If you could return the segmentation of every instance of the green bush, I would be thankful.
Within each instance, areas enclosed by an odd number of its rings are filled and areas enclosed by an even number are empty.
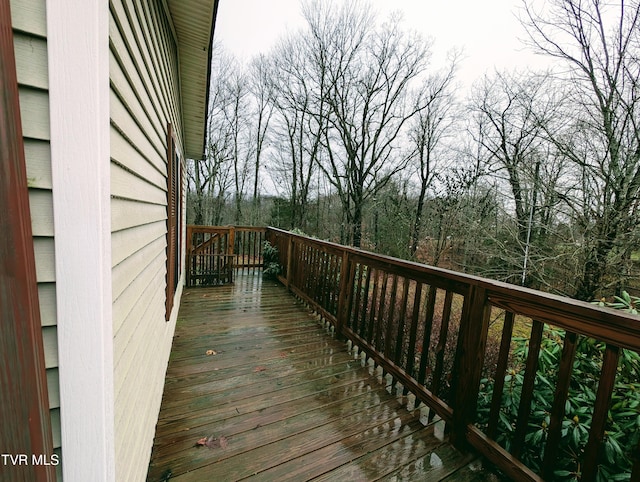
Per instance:
[[[561,437],[553,480],[564,481],[580,481],[584,450],[587,443],[606,344],[593,339],[580,337],[578,341],[564,418],[562,422]],[[632,464],[630,453],[640,440],[640,354],[627,350],[622,350],[606,429],[602,455],[596,476],[598,482],[630,480]],[[521,460],[536,472],[541,470],[557,376],[563,345],[563,331],[546,326],[540,352],[534,389],[534,396]],[[528,339],[514,337],[512,347],[512,360],[510,368],[505,376],[505,384],[502,396],[497,442],[509,451],[512,440],[524,378],[524,369],[528,352]],[[485,378],[479,400],[479,426],[483,427],[488,418],[494,382]]]
[[[282,267],[279,262],[278,249],[274,246],[268,241],[264,241],[263,246],[263,277],[270,279],[275,279],[278,275],[282,273]]]

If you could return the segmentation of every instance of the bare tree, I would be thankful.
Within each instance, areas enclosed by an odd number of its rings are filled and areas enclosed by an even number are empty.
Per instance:
[[[508,74],[496,72],[494,76],[486,76],[474,89],[471,109],[475,114],[481,131],[476,141],[486,150],[487,172],[504,182],[509,192],[509,205],[513,206],[515,225],[514,248],[502,246],[505,270],[501,277],[515,281],[516,272],[521,274],[519,282],[524,285],[530,285],[532,281],[528,276],[531,248],[538,236],[546,231],[534,228],[540,224],[541,205],[549,206],[556,190],[547,188],[556,186],[562,171],[556,157],[549,153],[545,131],[557,117],[558,103],[552,94],[547,76],[535,76],[531,74]],[[514,256],[509,252],[514,249],[519,253]]]
[[[419,36],[402,31],[398,18],[392,18],[379,28],[368,14],[369,5],[361,2],[349,1],[340,4],[340,8],[318,2],[303,4],[303,14],[307,20],[316,53],[314,60],[318,65],[318,70],[325,73],[329,83],[324,97],[329,107],[328,127],[325,133],[326,158],[319,166],[335,189],[341,201],[347,229],[343,232],[343,241],[350,241],[356,246],[360,245],[362,236],[363,209],[366,201],[389,182],[394,175],[406,166],[408,158],[402,155],[398,145],[406,123],[425,106],[412,102],[411,86],[424,73],[429,57],[429,44]]]
[[[285,189],[289,197],[290,209],[290,227],[305,229],[307,221],[308,205],[312,183],[318,167],[318,159],[321,154],[322,143],[327,126],[327,106],[324,96],[327,78],[321,67],[323,63],[311,61],[316,54],[312,40],[309,36],[301,32],[282,40],[276,48],[272,57],[273,73],[271,80],[274,93],[275,119],[274,138],[277,148],[273,151],[276,181]]]
[[[253,175],[253,193],[252,197],[253,209],[251,222],[255,225],[259,204],[259,188],[260,170],[262,166],[262,157],[266,138],[273,112],[273,83],[269,80],[273,74],[270,68],[271,67],[267,58],[262,54],[252,60],[249,69],[249,90],[253,97],[254,109],[253,122],[254,126],[251,142],[253,145],[254,156]]]
[[[187,171],[191,198],[190,202],[194,210],[194,223],[199,225],[204,224],[220,224],[222,216],[222,212],[231,187],[229,172],[232,168],[233,161],[232,134],[225,113],[232,103],[227,86],[229,74],[234,70],[234,61],[223,49],[219,44],[215,44],[214,62],[212,66],[212,77],[209,101],[209,112],[207,130],[207,147],[204,160],[193,160]]]
[[[580,299],[589,300],[620,288],[623,281],[620,276],[624,262],[630,256],[632,233],[640,221],[637,209],[640,189],[640,4],[637,0],[608,2],[597,0],[550,0],[548,11],[536,12],[526,2],[523,22],[528,32],[531,44],[540,52],[560,60],[566,68],[559,70],[558,76],[570,86],[572,108],[566,112],[567,123],[564,130],[547,130],[547,135],[574,166],[575,195],[565,195],[562,199],[570,205],[584,231],[583,248],[583,269],[574,295]]]
[[[410,249],[411,256],[415,256],[418,245],[426,196],[428,191],[440,169],[444,170],[444,166],[437,166],[438,162],[442,163],[444,155],[440,152],[439,159],[436,151],[441,145],[444,137],[448,135],[454,121],[454,117],[450,115],[454,105],[454,98],[452,90],[458,55],[454,51],[452,55],[450,67],[441,74],[432,76],[425,81],[419,103],[427,106],[414,117],[409,134],[410,139],[414,147],[410,160],[410,164],[415,164],[415,169],[420,182],[419,192],[411,234]]]

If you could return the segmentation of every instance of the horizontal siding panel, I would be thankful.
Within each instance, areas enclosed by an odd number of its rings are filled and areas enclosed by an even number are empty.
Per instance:
[[[54,247],[54,242],[53,238],[45,237],[34,237],[34,249],[36,264],[36,277],[38,282],[51,282],[55,281],[55,270]]]
[[[111,194],[116,197],[157,204],[165,205],[167,201],[167,196],[166,189],[162,189],[144,180],[118,165],[114,163],[110,163]]]
[[[50,410],[52,430],[53,434],[53,446],[55,450],[61,447],[61,435],[60,412],[60,408],[55,408]]]
[[[29,187],[45,189],[52,189],[51,155],[50,145],[48,141],[32,139],[24,139],[24,144],[27,172],[27,182]]]
[[[155,79],[161,91],[163,98],[167,100],[167,104],[172,113],[177,112],[177,85],[172,82],[173,76],[170,72],[172,68],[170,55],[166,51],[166,44],[169,39],[163,36],[157,25],[159,21],[157,17],[151,10],[149,2],[141,2],[146,4],[146,9],[140,6],[141,1],[137,0],[134,2],[137,7],[136,15],[141,19],[140,26],[142,31],[143,39],[149,53],[151,64],[151,72]],[[172,122],[175,126],[175,121],[173,118]],[[173,75],[178,75],[176,70]]]
[[[163,113],[161,106],[157,104],[158,98],[154,94],[152,90],[152,86],[144,80],[143,75],[137,68],[134,62],[131,54],[127,49],[127,45],[122,38],[113,17],[110,18],[110,31],[112,32],[110,48],[110,56],[111,62],[116,64],[118,70],[110,75],[115,83],[114,75],[122,75],[122,72],[126,72],[126,76],[131,87],[137,94],[140,102],[147,113],[151,121],[156,127],[159,133],[164,132],[166,121],[166,117]],[[146,79],[150,79],[147,74]]]
[[[46,369],[58,367],[58,352],[57,331],[57,327],[53,326],[54,327],[43,327],[42,329],[44,350],[45,361],[45,365]]]
[[[10,0],[12,26],[15,29],[45,37],[46,35],[46,4],[45,0]]]
[[[135,359],[126,366],[129,370],[124,376],[120,393],[116,395],[115,426],[122,428],[116,431],[116,460],[126,459],[132,460],[147,459],[150,454],[159,411],[168,357],[166,346],[171,343],[171,337],[166,328],[161,304],[156,304],[157,309],[149,313],[151,320],[155,319],[160,324],[154,327],[151,322],[140,326],[150,328],[139,333],[136,339],[140,350]],[[147,466],[134,468],[140,464],[133,464],[132,470],[146,470]],[[122,480],[133,480],[130,475]],[[116,377],[120,378],[124,375],[117,372]]]
[[[110,101],[111,123],[121,132],[125,133],[131,144],[148,159],[157,167],[160,167],[162,174],[166,176],[166,146],[154,146],[135,122],[130,113],[112,89],[110,92]]]
[[[144,224],[160,221],[166,221],[167,217],[167,207],[154,204],[140,203],[140,202],[123,199],[111,199],[111,219],[113,232]]]
[[[164,331],[165,320],[162,312],[157,311],[159,306],[164,306],[164,288],[157,283],[146,288],[138,302],[125,320],[114,338],[114,388],[116,397],[127,392],[123,388],[128,373],[140,369],[140,358],[142,353],[157,334],[154,333],[159,330]]]
[[[149,112],[142,103],[141,96],[149,96],[146,92],[139,93],[134,90],[117,61],[112,52],[110,52],[110,74],[111,88],[122,100],[127,109],[143,131],[154,145],[162,145],[164,142],[161,133],[165,129],[160,127],[156,117],[154,119],[155,123],[151,120]]]
[[[14,50],[15,54],[17,79],[19,84],[42,89],[48,89],[48,69],[47,44],[45,39],[36,37],[29,35],[15,32],[14,35]]]
[[[59,380],[59,373],[58,368],[50,368],[46,370],[49,404],[49,408],[60,408]]]
[[[134,32],[123,6],[121,2],[113,2],[111,5],[110,33],[111,45],[117,56],[125,62],[128,55],[131,60],[131,65],[124,65],[128,72],[137,72],[141,79],[145,91],[158,111],[165,124],[170,117],[168,113],[167,101],[159,96],[159,90],[156,83],[155,74],[149,70],[147,58],[143,56],[140,50],[138,42],[138,37]]]
[[[114,300],[118,298],[139,274],[158,257],[163,256],[166,248],[166,241],[163,237],[152,242],[113,268],[112,273],[112,295]]]
[[[41,322],[42,326],[55,326],[57,323],[57,317],[56,310],[57,308],[55,283],[38,283],[38,292],[40,312]]]
[[[114,301],[113,308],[113,313],[114,327],[113,325],[114,336],[117,336],[125,321],[129,317],[131,312],[139,303],[143,303],[141,297],[150,284],[160,285],[165,290],[166,268],[166,262],[164,257],[158,257],[149,265],[144,270],[118,298]]]
[[[48,236],[53,237],[54,233],[53,216],[53,204],[51,191],[38,189],[29,189],[29,203],[31,215],[32,231],[34,236]]]
[[[160,221],[116,232],[112,234],[112,266],[115,266],[152,241],[166,236],[166,222]]]
[[[166,178],[158,168],[158,167],[149,162],[140,152],[136,150],[122,134],[112,125],[110,129],[110,136],[111,158],[119,164],[133,171],[144,179],[157,186],[166,188],[167,183]],[[163,161],[160,166],[166,170],[166,165]]]
[[[23,135],[25,137],[43,140],[50,140],[49,110],[48,92],[26,88],[20,88],[19,93],[20,109],[22,125]]]

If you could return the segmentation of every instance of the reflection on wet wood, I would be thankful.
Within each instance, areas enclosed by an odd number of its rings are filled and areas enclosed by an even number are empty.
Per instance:
[[[252,276],[240,276],[232,286],[187,290],[183,297],[148,476],[148,481],[171,480],[183,481],[196,480],[326,480],[473,480],[475,457],[462,454],[447,443],[441,420],[425,424],[429,417],[420,418],[420,410],[407,410],[407,397],[389,393],[384,382],[370,366],[363,367],[342,343],[328,336],[315,316],[310,313],[281,286]],[[197,445],[198,440],[209,440],[209,446]]]

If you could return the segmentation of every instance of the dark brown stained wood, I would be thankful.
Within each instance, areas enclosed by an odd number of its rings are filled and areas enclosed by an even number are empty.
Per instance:
[[[426,404],[442,418],[454,424],[452,434],[459,447],[474,446],[515,479],[536,480],[536,476],[517,459],[526,436],[527,421],[536,376],[535,371],[544,323],[566,331],[607,343],[611,349],[629,349],[640,353],[640,325],[632,315],[596,307],[586,303],[521,287],[432,267],[305,237],[273,228],[267,228],[267,238],[278,240],[283,246],[286,240],[295,246],[296,256],[292,263],[295,275],[290,289],[329,322],[336,323],[336,312],[332,299],[318,297],[314,274],[320,268],[319,252],[345,257],[358,267],[358,281],[348,285],[350,290],[356,289],[356,304],[349,304],[342,333],[355,347],[359,354],[363,353],[396,382],[402,383],[405,395],[411,392]],[[518,417],[514,422],[517,432],[508,452],[487,435],[495,436],[500,405],[500,392],[508,364],[509,348],[515,316],[535,320],[528,364]],[[453,370],[450,375],[452,384],[443,400],[439,395],[443,366],[436,347],[435,372],[428,387],[424,385],[430,378],[424,348],[418,358],[419,366],[415,368],[419,321],[424,312],[427,320],[431,319],[429,292],[423,293],[423,286],[428,287],[432,297],[440,289],[446,294],[438,343],[448,340],[449,318],[454,305],[456,318],[460,316],[460,327],[454,335],[457,339]],[[476,420],[476,411],[489,328],[489,317],[494,308],[507,311],[496,377],[500,379],[495,386],[487,434],[472,425]],[[415,286],[412,308],[406,307],[412,314],[410,328],[395,339],[396,353],[390,353],[388,345],[381,345],[381,337],[389,338],[389,326],[397,323],[405,328],[409,320],[397,322],[393,311],[396,307],[387,294],[389,276],[402,277]],[[609,366],[602,374],[600,403],[611,395],[616,370]],[[556,390],[555,414],[560,418],[562,393],[568,389],[570,374],[568,369]],[[602,437],[598,423],[594,425],[590,433],[591,440],[600,440],[589,448],[600,447]],[[432,335],[433,326],[424,326],[425,332],[421,339],[426,342]],[[463,301],[461,310],[452,303],[454,294]],[[634,456],[634,476],[640,470],[637,452]],[[549,451],[555,442],[551,433]],[[366,268],[367,272],[363,290],[363,273]]]
[[[366,329],[362,334],[364,339],[373,347],[375,347],[374,334],[376,315],[376,309],[378,302],[378,285],[380,277],[380,270],[372,270],[373,284],[373,288],[371,300],[367,306],[368,310],[368,325]]]
[[[380,297],[376,314],[374,317],[375,324],[374,329],[372,332],[371,344],[380,352],[383,321],[389,318],[385,318],[385,308],[387,305],[387,289],[389,276],[385,273],[382,273],[383,281],[380,292]]]
[[[320,246],[340,254],[346,251],[350,254],[355,262],[383,270],[391,274],[394,273],[465,296],[471,285],[486,290],[488,303],[524,316],[542,321],[581,335],[586,335],[611,344],[636,351],[640,351],[640,325],[634,315],[611,309],[599,309],[588,303],[488,279],[470,275],[368,252],[356,248],[341,246],[334,243],[316,240],[270,227],[269,232],[272,236],[278,233],[290,237],[303,246],[309,245]]]
[[[422,383],[426,383],[429,348],[431,337],[432,328],[435,311],[435,306],[437,290],[434,286],[430,286],[428,291],[427,302],[423,334],[423,338],[421,350],[420,364],[418,377],[418,381]]]
[[[422,294],[422,283],[417,283],[414,296],[413,311],[411,321],[408,350],[406,372],[410,376],[414,377],[415,352],[415,348],[417,337],[417,330],[419,319]]]
[[[404,405],[405,397],[392,395],[369,366],[363,367],[346,349],[346,345],[327,335],[317,316],[313,315],[281,285],[251,276],[238,276],[233,286],[188,289],[183,296],[148,475],[148,481],[159,481],[170,472],[172,481],[200,480],[309,480],[317,476],[327,480],[373,480],[401,470],[432,453],[442,453],[444,465],[434,473],[444,477],[470,462],[474,457],[461,455],[448,445],[440,421],[425,425],[418,420],[419,412],[409,412]],[[195,445],[203,437],[211,437],[213,448]],[[349,478],[347,474],[360,474],[360,478]]]
[[[537,368],[539,355],[544,327],[543,323],[533,319],[530,338],[528,348],[528,354],[525,369],[525,374],[522,389],[520,396],[520,404],[518,410],[518,416],[513,440],[511,453],[517,458],[519,458],[525,443],[525,439],[529,416],[533,399],[533,395],[534,385],[537,374]]]
[[[577,335],[568,331],[565,335],[558,376],[548,430],[547,440],[544,451],[543,470],[543,476],[550,479],[553,474],[553,470],[558,454],[558,448],[561,437],[562,422],[565,414],[565,407],[568,395],[573,365],[577,344]]]
[[[53,453],[52,433],[45,370],[41,323],[39,308],[23,141],[9,0],[0,0],[0,207],[0,258],[2,265],[0,276],[0,453],[5,454],[43,455],[49,461]],[[53,481],[56,477],[54,465],[14,465],[3,463],[0,467],[0,479],[10,481]]]
[[[407,309],[410,280],[403,278],[403,287],[401,309],[399,316],[399,323],[397,331],[397,336],[395,348],[395,352],[393,358],[394,363],[400,366],[401,362],[405,328],[405,318]]]
[[[475,420],[481,372],[483,365],[490,311],[490,307],[486,304],[487,298],[486,290],[477,286],[471,286],[464,303],[459,332],[454,371],[454,415],[453,434],[454,442],[460,449],[466,445],[466,427]]]
[[[444,302],[441,325],[438,342],[436,349],[436,362],[431,390],[436,396],[439,396],[444,366],[444,359],[447,339],[449,332],[449,324],[451,316],[451,312],[453,296],[453,292],[446,292]]]
[[[510,350],[514,321],[514,313],[506,311],[504,317],[504,321],[498,360],[494,377],[495,381],[493,391],[489,419],[488,423],[487,434],[490,438],[495,439],[497,433],[500,409],[505,380],[506,371],[508,367]]]
[[[391,297],[389,305],[389,309],[387,319],[387,327],[384,340],[383,341],[385,357],[392,359],[394,356],[391,349],[392,347],[392,341],[393,331],[398,329],[395,320],[395,313],[398,283],[398,279],[397,275],[393,275],[393,281],[391,291]]]
[[[342,338],[343,327],[349,325],[350,311],[351,313],[353,298],[353,289],[355,277],[355,264],[350,262],[348,253],[344,252],[340,263],[339,290],[337,304],[337,313],[336,334]]]
[[[605,350],[601,375],[599,382],[588,441],[584,451],[583,468],[583,482],[590,482],[596,480],[597,466],[600,461],[601,448],[605,432],[605,426],[611,402],[611,398],[617,370],[620,351],[618,347],[607,345]]]
[[[178,274],[177,262],[180,257],[177,255],[178,237],[178,213],[179,183],[178,176],[179,170],[176,164],[176,159],[177,155],[175,137],[171,123],[167,125],[167,151],[166,155],[167,163],[167,218],[166,225],[167,229],[166,238],[166,288],[165,317],[166,321],[170,320],[174,302],[174,298]]]
[[[512,480],[520,482],[542,482],[543,479],[532,471],[521,462],[503,449],[493,440],[489,438],[476,427],[472,425],[467,425],[467,442],[488,460],[497,466],[508,477]]]

